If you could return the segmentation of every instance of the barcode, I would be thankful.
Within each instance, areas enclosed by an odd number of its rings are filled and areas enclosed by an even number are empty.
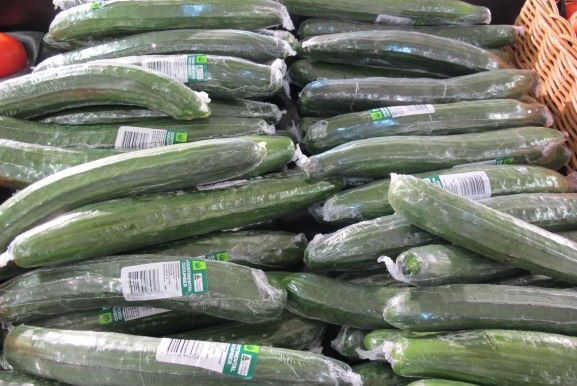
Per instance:
[[[165,145],[165,141],[167,130],[135,127],[131,126],[120,126],[115,142],[115,148],[121,150],[135,150],[151,148],[163,146]]]
[[[158,270],[144,270],[140,271],[128,272],[130,295],[147,295],[156,294],[160,292],[161,290],[159,272]]]
[[[170,343],[168,344],[166,352],[168,354],[176,355],[181,356],[188,356],[195,357],[195,353],[196,349],[195,341],[190,340],[176,339],[172,339]]]
[[[414,105],[398,106],[394,106],[388,107],[392,117],[406,116],[409,115],[430,114],[434,113],[435,109],[433,105],[429,104],[423,104],[421,105]]]
[[[142,62],[143,67],[145,67],[155,71],[157,71],[176,79],[182,82],[188,82],[187,69],[187,56],[173,56],[175,57],[160,59],[149,59]]]
[[[451,175],[442,175],[438,177],[443,188],[461,196],[476,200],[491,197],[491,187],[490,180],[485,172],[470,172],[466,173],[462,173]]]
[[[461,179],[458,183],[457,193],[461,194],[462,196],[471,197],[477,196],[485,194],[485,185],[483,179],[479,176],[471,176],[473,177]]]

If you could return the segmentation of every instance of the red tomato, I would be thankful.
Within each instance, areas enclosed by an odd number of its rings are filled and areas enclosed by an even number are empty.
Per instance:
[[[566,18],[569,19],[570,19],[573,14],[577,11],[577,2],[566,2],[565,6],[566,14]]]
[[[0,78],[17,72],[25,67],[27,62],[27,55],[24,47],[19,40],[8,34],[4,33],[0,33]]]

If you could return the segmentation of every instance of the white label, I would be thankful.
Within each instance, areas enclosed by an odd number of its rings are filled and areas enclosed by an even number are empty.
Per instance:
[[[454,165],[453,168],[465,167],[472,166],[495,165],[504,165],[513,164],[514,159],[512,158],[503,158],[499,159],[496,159],[483,161],[464,164],[462,164]]]
[[[156,352],[156,360],[160,362],[165,362],[198,367],[221,373],[223,372],[230,344],[226,343],[176,339],[162,338]]]
[[[404,17],[395,16],[383,14],[378,14],[374,23],[383,24],[409,25],[414,24],[412,20],[412,19]]]
[[[122,267],[121,272],[121,281],[123,294],[126,300],[131,301],[140,300],[161,299],[182,296],[182,282],[180,272],[180,263],[176,261],[174,262],[154,263],[132,266]]]
[[[174,56],[167,58],[168,57],[146,59],[142,61],[142,66],[152,70],[160,72],[173,78],[185,84],[188,80],[188,62],[186,54],[181,56]]]
[[[431,114],[435,113],[435,107],[430,104],[424,104],[422,105],[416,105],[398,106],[394,106],[388,107],[389,112],[390,110],[392,118],[403,116],[416,115],[427,114]]]
[[[448,175],[440,175],[427,178],[428,180],[441,186],[445,189],[461,196],[469,198],[474,200],[478,200],[491,197],[491,187],[489,178],[485,172],[481,171],[477,172],[471,172]]]
[[[144,307],[121,307],[124,320],[127,321],[139,319],[158,314],[169,312],[169,310],[158,308],[148,307]]]
[[[135,150],[165,146],[165,140],[168,130],[159,129],[143,128],[127,126],[121,126],[118,131],[115,143],[115,149],[126,150]]]

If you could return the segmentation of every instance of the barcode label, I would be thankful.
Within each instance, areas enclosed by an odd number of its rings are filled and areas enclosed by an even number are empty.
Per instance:
[[[195,295],[208,292],[208,282],[205,261],[190,259],[170,262],[154,263],[123,267],[121,270],[121,283],[124,298],[129,301],[134,301],[160,299],[175,297]]]
[[[115,141],[115,149],[122,150],[135,150],[159,147],[170,145],[177,143],[187,143],[187,132],[182,132],[171,130],[157,129],[128,126],[121,126],[118,131]]]
[[[206,55],[172,55],[170,56],[164,56],[148,58],[142,61],[142,66],[152,70],[160,72],[177,80],[183,83],[188,83],[193,82],[204,81],[208,79],[208,75],[207,68],[208,60]]]
[[[501,159],[496,159],[483,161],[464,164],[462,164],[454,165],[453,168],[466,167],[473,166],[494,165],[509,165],[514,163],[514,158],[499,158]]]
[[[260,351],[259,346],[192,340],[162,338],[156,351],[156,360],[160,362],[164,362],[192,366],[201,368],[238,378],[249,379],[253,378],[257,358]]]
[[[435,113],[435,107],[430,104],[425,104],[421,105],[393,106],[384,108],[380,108],[369,110],[369,112],[373,121],[380,120],[389,119],[403,116],[432,114]]]
[[[406,25],[413,25],[415,24],[413,20],[409,18],[389,15],[383,14],[378,14],[376,18],[375,23],[382,24]]]
[[[131,307],[133,306],[124,307],[115,306],[115,307],[102,309],[99,314],[99,324],[103,325],[115,323],[120,323],[139,319],[158,314],[169,312],[169,310],[151,307],[137,306]]]
[[[491,186],[489,178],[485,172],[480,171],[478,172],[471,172],[448,175],[439,175],[426,178],[428,180],[454,193],[474,200],[478,200],[491,197]]]

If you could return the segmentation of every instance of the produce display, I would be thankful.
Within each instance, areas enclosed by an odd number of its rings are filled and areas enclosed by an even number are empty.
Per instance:
[[[27,74],[0,80],[0,186],[11,193],[0,202],[0,385],[152,386],[183,385],[454,386],[576,386],[577,377],[577,174],[567,167],[573,152],[564,133],[553,128],[557,116],[539,99],[540,79],[536,71],[516,68],[507,50],[525,32],[519,26],[491,24],[490,9],[460,0],[234,0],[52,0],[58,10],[43,39],[53,52],[32,65]]]

